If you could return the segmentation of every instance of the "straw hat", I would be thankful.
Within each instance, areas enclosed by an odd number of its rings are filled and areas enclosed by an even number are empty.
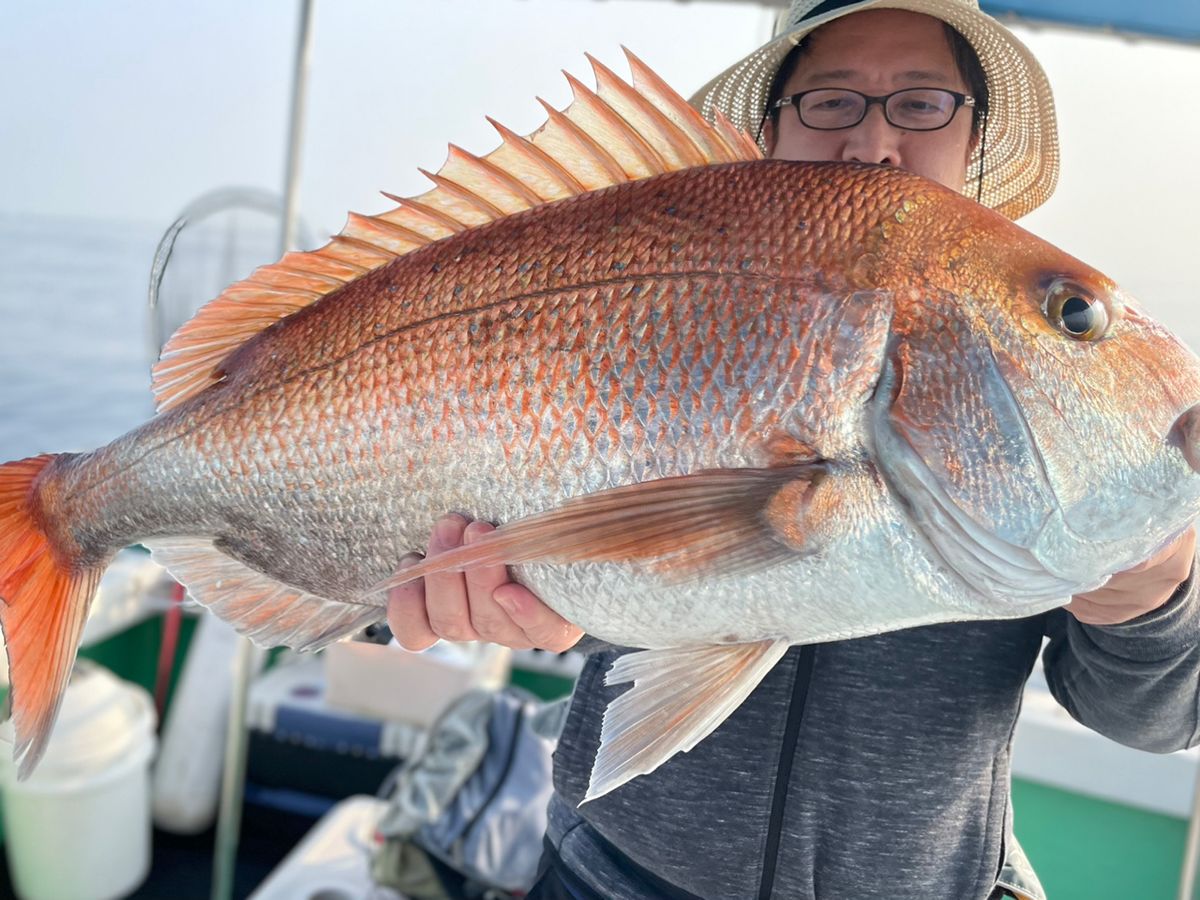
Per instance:
[[[869,9],[892,8],[926,14],[950,24],[973,46],[981,62],[989,89],[983,181],[981,202],[1014,220],[1042,204],[1055,189],[1059,167],[1059,151],[1053,98],[1046,75],[1032,54],[1007,28],[979,10],[977,0],[793,0],[774,38],[714,78],[691,98],[690,102],[711,120],[719,109],[738,126],[753,133],[757,129],[767,102],[770,85],[783,59],[795,44],[815,29],[845,15]],[[970,161],[964,194],[974,198],[978,192],[980,147],[976,148]]]

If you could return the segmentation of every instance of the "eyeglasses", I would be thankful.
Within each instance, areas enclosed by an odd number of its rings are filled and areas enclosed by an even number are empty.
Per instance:
[[[795,107],[801,123],[814,130],[839,130],[854,127],[863,121],[870,106],[877,103],[882,107],[886,121],[896,128],[911,131],[933,131],[947,126],[961,106],[974,107],[975,97],[939,88],[907,88],[882,96],[870,96],[854,90],[825,88],[800,92],[780,99],[773,105],[775,109],[790,105]]]

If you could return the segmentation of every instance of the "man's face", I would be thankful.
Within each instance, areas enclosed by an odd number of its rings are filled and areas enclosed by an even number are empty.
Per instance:
[[[784,86],[783,97],[814,88],[848,88],[876,96],[911,87],[939,87],[968,94],[953,57],[942,23],[932,17],[899,10],[871,10],[846,16],[818,29],[810,36],[796,68]],[[929,178],[958,191],[963,189],[972,144],[970,108],[960,108],[948,126],[934,132],[903,131],[888,124],[880,104],[872,104],[862,122],[851,128],[835,131],[814,130],[803,126],[793,107],[781,108],[777,129],[768,120],[765,134],[771,158],[813,161],[854,161],[894,165]]]

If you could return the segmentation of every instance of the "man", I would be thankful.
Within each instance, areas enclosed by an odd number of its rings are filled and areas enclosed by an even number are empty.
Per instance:
[[[604,646],[592,654],[581,675],[556,756],[545,874],[532,897],[864,898],[910,896],[955,899],[1044,895],[1011,833],[1009,750],[1021,693],[1045,635],[1051,636],[1044,664],[1056,697],[1083,723],[1133,746],[1164,752],[1196,742],[1197,685],[1200,681],[1200,602],[1190,584],[1195,536],[1190,532],[1155,556],[1060,610],[1023,620],[939,625],[791,650],[736,712],[698,747],[605,796],[579,807],[598,741],[604,707],[622,689],[605,687],[602,677],[621,650]],[[1052,100],[1040,67],[1012,35],[965,0],[927,0],[884,9],[881,3],[796,0],[781,35],[716,78],[693,100],[707,115],[720,108],[742,126],[759,126],[768,155],[787,159],[855,161],[899,166],[958,189],[1015,218],[1047,198],[1058,173]],[[441,637],[563,650],[581,635],[499,568],[484,568],[400,589],[393,596],[388,615],[402,645],[419,650]],[[431,555],[477,537],[492,527],[451,516],[440,523],[428,547]]]

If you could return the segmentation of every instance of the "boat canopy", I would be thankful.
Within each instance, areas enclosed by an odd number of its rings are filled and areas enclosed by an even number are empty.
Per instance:
[[[981,5],[984,11],[999,18],[1015,15],[1023,19],[1100,29],[1132,36],[1145,35],[1192,43],[1200,43],[1200,3],[1195,0],[1143,0],[1137,4],[1125,0],[982,0]]]

